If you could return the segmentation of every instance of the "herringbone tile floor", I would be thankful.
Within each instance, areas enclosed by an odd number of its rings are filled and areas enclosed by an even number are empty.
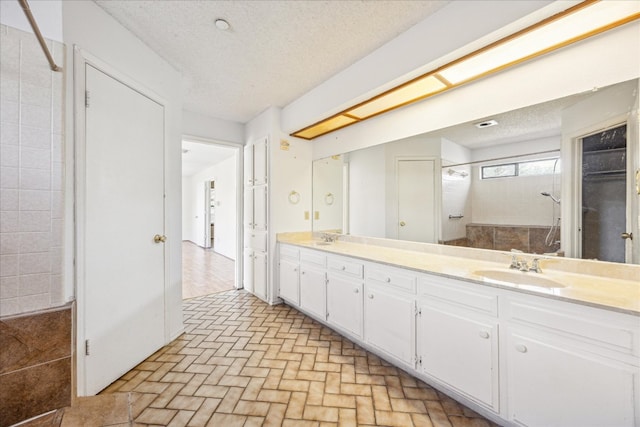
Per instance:
[[[205,426],[346,426],[367,425],[390,426],[496,426],[474,412],[359,347],[287,305],[269,306],[246,292],[235,290],[184,301],[186,333],[151,356],[108,388],[102,393],[129,393],[131,417],[138,425]]]

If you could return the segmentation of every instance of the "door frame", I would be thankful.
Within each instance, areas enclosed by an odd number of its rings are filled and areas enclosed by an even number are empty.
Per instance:
[[[77,396],[86,396],[85,333],[86,317],[84,311],[87,301],[85,276],[86,256],[84,242],[86,235],[85,227],[86,219],[85,175],[86,163],[86,120],[85,97],[86,77],[85,68],[87,64],[93,67],[157,103],[163,106],[165,116],[163,134],[164,138],[163,159],[163,190],[166,197],[167,167],[167,152],[169,136],[166,119],[167,100],[137,81],[126,75],[75,44],[72,52],[74,56],[73,83],[74,149],[74,197],[75,201],[73,210],[74,216],[74,249],[75,267],[76,323],[75,329],[76,333],[76,375],[75,380]],[[169,274],[170,258],[170,246],[173,242],[169,239],[165,244],[164,257],[164,294],[166,299]],[[167,306],[165,301],[164,314],[164,343],[171,341]],[[164,233],[169,229],[166,199],[163,208]]]
[[[563,180],[569,180],[568,185],[561,185],[563,194],[568,189],[568,194],[561,197],[571,202],[561,205],[561,244],[568,257],[582,258],[582,139],[593,134],[623,125],[627,125],[627,140],[626,213],[626,227],[637,235],[638,228],[633,220],[633,201],[634,175],[638,167],[634,151],[633,132],[628,132],[633,124],[628,115],[624,114],[591,125],[572,132],[568,137],[570,143],[567,152],[561,156],[564,162],[569,163],[570,170],[563,174]],[[625,263],[632,263],[635,251],[633,241],[627,240],[625,244]]]
[[[434,215],[434,243],[438,243],[441,239],[442,221],[442,200],[441,196],[442,192],[442,174],[438,171],[441,171],[441,158],[433,156],[394,156],[394,180],[395,178],[394,189],[393,212],[395,225],[393,229],[395,236],[390,238],[398,238],[400,232],[399,227],[399,161],[433,161],[434,163]]]
[[[236,244],[235,277],[235,289],[243,289],[243,239],[244,219],[243,215],[244,201],[244,144],[194,136],[189,134],[182,134],[182,141],[186,140],[209,145],[215,145],[233,149],[236,151]]]

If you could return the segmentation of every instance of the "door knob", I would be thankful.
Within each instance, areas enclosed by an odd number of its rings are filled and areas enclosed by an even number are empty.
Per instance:
[[[401,227],[403,227],[407,224],[403,221],[401,221],[400,224]]]
[[[631,233],[624,232],[623,234],[622,232],[620,237],[623,239],[628,239],[633,240],[633,234]]]
[[[155,243],[162,243],[166,242],[166,236],[162,235],[156,234],[153,239]]]

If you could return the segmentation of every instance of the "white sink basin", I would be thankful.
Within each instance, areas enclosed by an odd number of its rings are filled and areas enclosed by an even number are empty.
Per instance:
[[[563,288],[567,286],[545,277],[539,273],[531,272],[523,272],[516,270],[480,270],[472,272],[474,274],[483,277],[489,280],[513,284],[546,288]]]

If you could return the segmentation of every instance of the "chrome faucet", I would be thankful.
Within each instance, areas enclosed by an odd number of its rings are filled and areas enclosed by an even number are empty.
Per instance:
[[[329,243],[335,241],[337,237],[336,236],[329,233],[322,233],[321,235],[321,239],[325,242]]]
[[[530,267],[529,266],[529,271],[533,271],[537,273],[542,273],[542,269],[540,267],[540,259],[538,258],[534,258]]]

